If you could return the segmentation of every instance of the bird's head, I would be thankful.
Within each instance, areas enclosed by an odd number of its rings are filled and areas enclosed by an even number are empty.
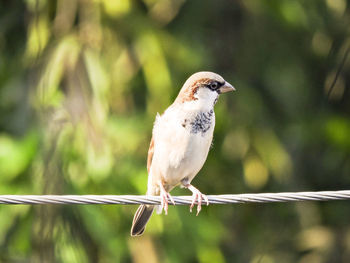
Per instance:
[[[231,84],[227,82],[219,75],[215,73],[203,71],[195,73],[187,79],[182,88],[175,102],[180,103],[191,101],[197,101],[202,104],[207,104],[211,106],[215,104],[218,98],[221,93],[225,93],[231,91],[235,91],[235,88]]]

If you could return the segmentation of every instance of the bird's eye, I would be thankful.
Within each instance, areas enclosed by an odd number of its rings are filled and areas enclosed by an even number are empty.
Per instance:
[[[218,85],[217,82],[214,82],[210,84],[210,88],[213,90],[215,90],[216,89]]]

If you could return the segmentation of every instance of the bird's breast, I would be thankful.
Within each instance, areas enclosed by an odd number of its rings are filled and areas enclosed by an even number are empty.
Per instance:
[[[213,123],[213,119],[215,118],[213,109],[209,111],[205,112],[201,112],[197,113],[189,123],[190,125],[190,132],[191,134],[195,134],[199,133],[203,136],[205,136],[205,133],[209,131],[212,126],[216,124]]]
[[[159,172],[169,184],[174,185],[178,184],[185,176],[191,180],[198,172],[202,167],[206,159],[212,140],[213,132],[215,124],[215,112],[211,109],[207,111],[188,112],[183,114],[167,112],[157,120],[154,129],[155,150],[152,164],[153,168]]]

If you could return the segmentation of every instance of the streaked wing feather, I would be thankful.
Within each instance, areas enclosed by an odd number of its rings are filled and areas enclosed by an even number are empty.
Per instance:
[[[154,151],[154,144],[153,135],[152,137],[149,148],[148,152],[147,163],[147,170],[149,174],[150,172],[150,168],[152,163]]]

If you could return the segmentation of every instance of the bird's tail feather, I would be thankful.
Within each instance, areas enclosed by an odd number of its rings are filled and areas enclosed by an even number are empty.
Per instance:
[[[138,236],[142,235],[145,229],[146,225],[152,214],[154,209],[154,206],[152,205],[140,205],[135,214],[134,217],[132,224],[131,231],[131,236]]]

